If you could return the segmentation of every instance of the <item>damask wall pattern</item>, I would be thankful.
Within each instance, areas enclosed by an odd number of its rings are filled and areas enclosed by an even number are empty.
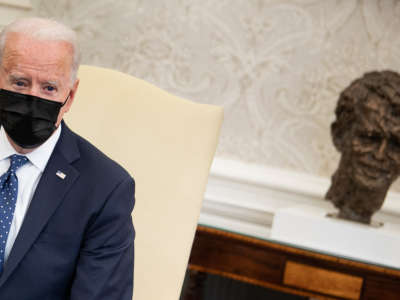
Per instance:
[[[173,93],[198,102],[223,105],[225,109],[225,120],[217,156],[304,172],[321,176],[330,176],[336,167],[339,157],[331,142],[329,128],[334,116],[334,109],[339,93],[353,79],[372,69],[392,69],[400,72],[400,0],[201,0],[32,0],[33,14],[56,18],[71,26],[78,31],[82,45],[84,63],[113,68],[147,80]]]

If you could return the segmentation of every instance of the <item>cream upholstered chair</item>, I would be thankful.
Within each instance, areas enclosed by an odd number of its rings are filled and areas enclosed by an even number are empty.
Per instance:
[[[79,73],[80,84],[75,101],[65,118],[69,127],[85,137],[109,156],[124,166],[134,178],[136,183],[136,204],[133,217],[136,232],[135,249],[135,263],[134,300],[178,300],[181,289],[205,189],[210,166],[215,152],[223,115],[222,108],[210,105],[198,104],[176,97],[144,81],[116,71],[92,66],[81,66]]]

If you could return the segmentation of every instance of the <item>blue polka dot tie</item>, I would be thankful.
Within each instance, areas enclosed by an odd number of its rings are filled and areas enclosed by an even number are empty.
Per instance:
[[[2,274],[4,264],[5,246],[6,248],[7,239],[12,221],[16,204],[18,192],[18,179],[16,175],[16,171],[23,165],[28,162],[28,159],[24,156],[14,154],[10,156],[10,166],[7,172],[3,174],[0,178],[0,274]]]

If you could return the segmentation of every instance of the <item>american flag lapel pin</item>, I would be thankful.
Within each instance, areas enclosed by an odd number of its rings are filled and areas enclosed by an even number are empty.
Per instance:
[[[58,170],[56,173],[56,174],[59,178],[64,179],[66,178],[66,174]]]

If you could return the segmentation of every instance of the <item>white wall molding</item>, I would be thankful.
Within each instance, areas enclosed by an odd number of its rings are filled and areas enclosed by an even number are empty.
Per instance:
[[[330,179],[291,171],[249,164],[238,161],[216,158],[212,166],[199,223],[210,226],[251,235],[263,238],[269,238],[274,214],[280,209],[298,205],[309,205],[321,207],[332,207],[329,202],[324,200],[324,196],[330,184]],[[400,194],[389,192],[381,211],[374,216],[385,221],[400,223]]]
[[[0,0],[0,6],[5,6],[22,9],[28,9],[28,10],[32,9],[32,5],[30,0]]]

